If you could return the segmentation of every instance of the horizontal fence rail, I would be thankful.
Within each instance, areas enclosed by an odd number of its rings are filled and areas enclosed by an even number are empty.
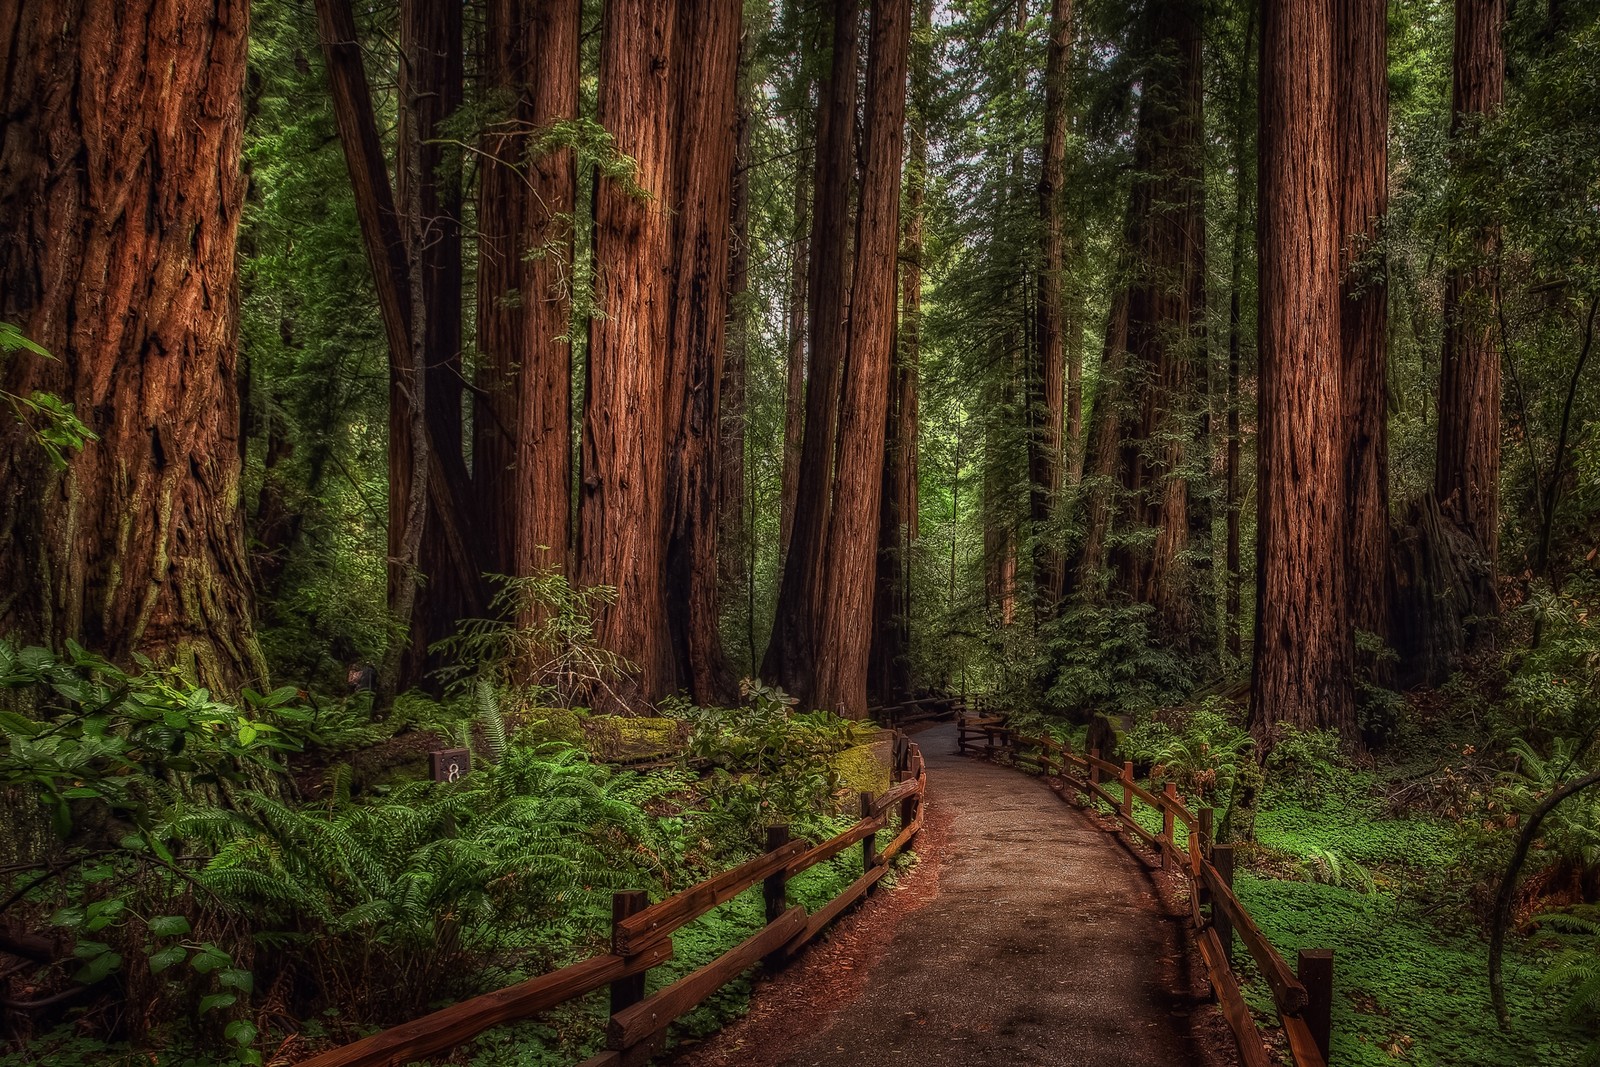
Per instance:
[[[761,963],[779,967],[803,949],[849,907],[873,891],[896,856],[907,848],[923,825],[927,766],[917,745],[896,734],[896,784],[880,795],[859,794],[859,820],[844,832],[816,845],[790,840],[788,826],[769,826],[764,854],[653,904],[638,890],[613,895],[612,951],[503,989],[481,995],[301,1061],[298,1067],[393,1067],[452,1050],[492,1026],[524,1019],[609,986],[611,1002],[605,1051],[585,1061],[582,1067],[636,1067],[660,1049],[670,1025],[745,971]],[[673,932],[758,884],[763,888],[767,923],[755,934],[702,967],[646,997],[646,971],[673,958]],[[862,848],[864,874],[814,914],[787,902],[787,879],[858,845]],[[898,805],[900,833],[880,850],[876,835],[889,827],[889,812]]]
[[[1193,813],[1184,805],[1172,782],[1159,794],[1143,788],[1134,779],[1132,761],[1118,764],[1102,759],[1098,749],[1082,754],[1051,738],[1028,736],[1009,728],[1006,714],[963,715],[956,720],[959,751],[995,759],[1003,755],[1014,765],[1060,780],[1088,797],[1105,802],[1124,828],[1159,852],[1163,868],[1178,868],[1190,883],[1190,921],[1218,1003],[1235,1036],[1244,1067],[1268,1067],[1269,1062],[1258,1027],[1242,997],[1232,964],[1233,942],[1237,934],[1268,985],[1296,1067],[1326,1067],[1329,1051],[1333,956],[1330,949],[1301,950],[1297,970],[1292,969],[1255,923],[1232,889],[1234,862],[1232,845],[1213,843],[1214,812],[1209,807]],[[1161,814],[1163,829],[1154,834],[1134,819],[1134,802],[1142,803]],[[1185,846],[1179,849],[1174,831],[1179,824],[1185,829]]]

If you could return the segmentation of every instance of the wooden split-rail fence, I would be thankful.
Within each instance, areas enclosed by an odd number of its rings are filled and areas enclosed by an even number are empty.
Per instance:
[[[891,860],[909,846],[923,824],[926,769],[919,747],[898,733],[894,742],[896,784],[879,795],[860,793],[860,818],[849,829],[819,844],[790,839],[788,826],[769,826],[764,854],[653,904],[642,890],[613,894],[612,951],[505,988],[479,996],[302,1061],[298,1067],[391,1067],[448,1052],[493,1026],[524,1019],[610,986],[610,1015],[606,1030],[606,1049],[580,1067],[631,1067],[646,1062],[664,1043],[669,1025],[757,963],[780,966],[805,947],[849,907],[867,895],[887,873]],[[646,972],[673,957],[672,933],[758,884],[762,884],[767,918],[764,928],[704,966],[647,996]],[[861,849],[864,874],[814,913],[788,904],[787,879],[858,845]],[[899,833],[881,849],[877,839],[898,807]]]
[[[1234,935],[1240,938],[1267,983],[1296,1067],[1326,1067],[1329,1051],[1333,971],[1332,950],[1303,948],[1298,954],[1298,968],[1292,970],[1233,893],[1234,846],[1213,842],[1214,814],[1210,807],[1191,813],[1169,781],[1162,793],[1152,793],[1135,782],[1132,762],[1115,763],[1102,759],[1098,749],[1080,755],[1054,739],[1024,735],[1006,726],[1006,715],[957,718],[959,751],[995,759],[1004,755],[1015,765],[1058,779],[1092,799],[1107,804],[1123,828],[1157,850],[1164,868],[1177,867],[1189,881],[1190,922],[1216,998],[1234,1034],[1244,1067],[1268,1067],[1269,1061],[1257,1024],[1243,999],[1232,966]],[[1162,818],[1162,832],[1153,834],[1134,818],[1136,801],[1156,810]],[[1179,824],[1186,829],[1186,845],[1180,849],[1174,833]]]

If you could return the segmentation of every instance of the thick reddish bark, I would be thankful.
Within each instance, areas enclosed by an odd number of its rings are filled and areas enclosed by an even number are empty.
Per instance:
[[[721,382],[718,476],[719,535],[718,540],[719,585],[726,595],[741,591],[750,575],[747,563],[746,512],[747,365],[752,322],[744,306],[749,287],[750,245],[750,177],[755,85],[749,75],[757,34],[745,28],[739,50],[738,108],[732,181],[731,246],[728,276],[728,327]]]
[[[1343,422],[1339,328],[1338,150],[1334,76],[1336,49],[1333,0],[1269,0],[1263,6],[1259,128],[1259,379],[1257,612],[1251,729],[1269,742],[1281,723],[1340,730],[1348,739],[1354,736],[1351,633],[1348,620],[1345,475],[1348,437]]]
[[[927,109],[931,94],[931,56],[925,44],[932,21],[932,0],[919,0],[911,61],[902,238],[899,270],[900,314],[895,357],[890,378],[874,608],[873,640],[869,688],[877,702],[888,705],[910,694],[909,629],[911,605],[911,548],[918,529],[918,398],[927,150]]]
[[[723,371],[729,280],[729,226],[736,145],[741,0],[682,0],[678,5],[674,153],[672,303],[667,372],[667,469],[671,511],[667,552],[667,603],[678,677],[695,701],[705,705],[733,703],[738,694],[721,646],[717,564],[720,390]]]
[[[878,0],[872,7],[864,128],[865,144],[850,305],[849,348],[840,412],[838,469],[828,529],[817,647],[826,651],[816,659],[813,705],[857,718],[866,716],[866,686],[870,648],[871,588],[879,525],[884,436],[896,329],[897,259],[910,15],[910,0]]]
[[[1030,509],[1038,540],[1034,556],[1035,601],[1040,611],[1051,614],[1062,593],[1064,562],[1044,533],[1054,515],[1064,478],[1063,418],[1065,351],[1063,279],[1065,275],[1065,226],[1062,202],[1067,140],[1067,84],[1071,39],[1071,0],[1051,0],[1046,54],[1044,136],[1042,163],[1038,194],[1043,241],[1038,303],[1038,370],[1029,380],[1036,383],[1037,395],[1030,407],[1030,416],[1036,423],[1030,436]]]
[[[603,612],[595,630],[599,645],[627,658],[638,669],[633,681],[619,696],[653,702],[669,689],[673,668],[667,621],[665,570],[669,498],[664,450],[669,416],[666,343],[671,325],[673,202],[673,52],[676,23],[672,7],[647,0],[613,0],[603,9],[598,120],[614,137],[615,148],[636,161],[635,181],[649,196],[641,198],[615,178],[600,177],[595,196],[595,258],[600,277],[598,315],[591,320],[581,450],[577,572],[580,584],[615,587],[619,603]]]
[[[22,420],[8,420],[0,439],[0,630],[12,639],[56,645],[71,639],[129,666],[135,652],[178,665],[199,682],[226,692],[263,683],[266,671],[254,638],[239,492],[240,461],[235,244],[244,185],[239,166],[248,14],[245,0],[25,0],[0,19],[0,194],[0,316],[55,356],[7,355],[0,387],[24,397],[39,389],[63,397],[98,437],[53,468]]]
[[[835,565],[831,559],[824,565],[839,418],[840,390],[847,343],[847,297],[850,287],[850,193],[854,164],[854,125],[857,91],[859,0],[835,0],[830,75],[821,92],[815,168],[814,215],[808,281],[808,332],[811,343],[806,400],[805,428],[795,497],[794,520],[782,576],[774,626],[760,673],[805,703],[812,703],[816,680],[820,598],[825,571]],[[868,532],[869,546],[877,540]]]
[[[567,572],[571,497],[570,295],[576,179],[573,149],[543,139],[551,125],[577,117],[581,2],[577,0],[491,0],[486,15],[486,82],[508,99],[511,108],[484,133],[479,200],[478,325],[479,363],[474,401],[474,485],[485,544],[485,570],[522,577],[543,571]]]
[[[1338,0],[1336,100],[1340,136],[1341,342],[1343,349],[1345,419],[1348,432],[1349,554],[1351,622],[1358,629],[1389,639],[1392,566],[1387,443],[1387,268],[1378,241],[1387,207],[1388,86],[1387,81],[1387,9],[1383,0]]]

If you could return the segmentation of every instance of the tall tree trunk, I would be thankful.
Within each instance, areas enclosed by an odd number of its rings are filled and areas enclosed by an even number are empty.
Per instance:
[[[817,646],[827,652],[816,659],[814,705],[856,718],[866,716],[866,686],[870,648],[871,586],[879,525],[888,386],[895,353],[897,266],[911,0],[877,0],[872,7],[864,127],[864,159],[850,307],[849,345],[839,422],[839,455],[834,498],[827,529],[824,586]]]
[[[47,391],[67,400],[98,438],[53,467],[22,420],[9,420],[0,441],[0,629],[12,638],[60,646],[70,639],[131,667],[135,653],[177,664],[196,681],[226,693],[265,682],[265,667],[254,637],[239,491],[240,460],[235,243],[244,187],[240,166],[248,9],[245,0],[26,0],[0,20],[0,56],[7,56],[0,92],[0,315],[56,358],[21,352],[6,356],[0,386],[15,396]]]
[[[720,444],[718,501],[719,516],[719,582],[726,595],[742,590],[750,576],[746,564],[746,462],[747,410],[746,387],[749,341],[753,323],[744,306],[749,286],[750,242],[750,193],[751,147],[756,88],[750,73],[759,34],[748,26],[743,29],[739,51],[738,108],[732,182],[731,226],[732,244],[728,283],[729,322],[721,385]]]
[[[474,484],[486,545],[485,570],[521,577],[548,571],[567,573],[570,536],[571,462],[570,278],[572,269],[576,171],[572,147],[544,141],[550,126],[578,115],[580,0],[491,0],[486,14],[487,86],[506,97],[511,107],[484,134],[479,206],[478,319],[479,364],[474,399]]]
[[[1067,137],[1067,82],[1071,40],[1071,0],[1051,0],[1046,57],[1043,159],[1038,194],[1043,240],[1038,306],[1038,372],[1029,379],[1038,383],[1037,411],[1030,412],[1040,423],[1030,437],[1030,506],[1036,541],[1034,564],[1035,602],[1042,614],[1052,614],[1061,594],[1063,561],[1047,530],[1054,516],[1063,481],[1063,417],[1065,353],[1063,280],[1065,275],[1065,230],[1062,205]]]
[[[413,270],[420,270],[422,305],[413,307],[413,320],[421,326],[421,355],[425,370],[424,402],[426,446],[432,462],[452,484],[465,486],[469,479],[463,449],[461,350],[462,310],[461,164],[458,152],[441,145],[445,123],[454,116],[463,99],[462,11],[460,5],[420,0],[404,0],[400,6],[399,98],[404,109],[397,140],[396,197],[411,232]],[[424,519],[416,560],[420,575],[401,677],[408,682],[417,680],[436,665],[427,652],[432,643],[452,633],[457,622],[480,607],[476,573],[467,574],[465,582],[450,580],[451,553],[445,523]],[[407,492],[397,503],[403,510],[409,506]],[[471,522],[471,514],[460,514],[459,521]]]
[[[1233,135],[1236,182],[1230,267],[1230,285],[1225,399],[1226,419],[1224,474],[1226,508],[1224,617],[1225,643],[1228,653],[1237,659],[1242,653],[1241,588],[1242,583],[1241,522],[1242,518],[1240,392],[1243,341],[1242,298],[1247,235],[1252,232],[1253,189],[1256,179],[1251,125],[1254,115],[1250,58],[1256,54],[1254,46],[1259,4],[1249,0],[1250,5],[1234,106]]]
[[[728,310],[729,240],[738,118],[741,0],[680,0],[676,41],[673,222],[672,317],[668,354],[667,467],[671,509],[667,562],[667,603],[679,678],[697,703],[731,704],[738,696],[723,650],[719,628],[718,507],[720,391]]]
[[[1498,486],[1501,441],[1500,428],[1501,362],[1493,337],[1495,284],[1492,260],[1499,236],[1491,225],[1478,223],[1470,236],[1472,262],[1451,267],[1446,276],[1444,349],[1441,364],[1435,491],[1446,514],[1473,540],[1487,572],[1475,607],[1489,613],[1497,608],[1493,585],[1498,549]],[[1505,21],[1505,0],[1458,0],[1456,7],[1451,133],[1458,138],[1471,123],[1497,112],[1503,99],[1505,59],[1502,38]]]
[[[673,7],[648,0],[612,0],[604,9],[600,50],[599,121],[613,137],[616,150],[636,161],[634,181],[648,196],[643,198],[617,178],[601,176],[595,195],[595,258],[600,279],[599,314],[591,320],[581,450],[577,572],[580,584],[613,586],[619,602],[603,612],[595,630],[598,644],[630,660],[638,670],[633,682],[618,694],[624,702],[656,700],[669,689],[673,668],[667,620],[665,570],[669,496],[664,452],[669,415],[666,342],[671,324],[673,207],[673,60],[676,23]]]
[[[918,0],[913,35],[907,117],[908,137],[899,274],[900,315],[895,358],[889,382],[888,411],[874,605],[873,644],[868,688],[878,702],[887,705],[910,694],[909,627],[911,603],[911,547],[917,533],[918,481],[918,385],[920,349],[923,241],[927,160],[927,114],[931,84],[931,53],[928,47],[932,21],[932,0]]]
[[[1379,242],[1387,204],[1387,147],[1388,125],[1387,7],[1383,0],[1338,0],[1336,100],[1340,138],[1341,342],[1343,350],[1345,420],[1348,428],[1349,558],[1351,624],[1359,629],[1389,640],[1392,564],[1387,445],[1387,267]]]
[[[807,281],[811,235],[809,184],[811,180],[810,153],[802,149],[796,153],[793,181],[794,217],[793,251],[790,264],[787,313],[785,411],[780,497],[780,568],[784,567],[789,550],[796,507],[803,445],[806,398],[807,336]],[[801,122],[799,135],[803,142],[808,124]]]
[[[820,93],[815,178],[813,238],[810,251],[808,331],[811,342],[804,432],[790,544],[785,559],[774,626],[762,668],[763,678],[776,682],[803,703],[814,704],[819,602],[824,573],[823,561],[829,521],[842,378],[847,342],[847,298],[850,288],[850,196],[857,89],[859,0],[835,0],[830,74]]]
[[[1334,76],[1337,43],[1331,0],[1266,0],[1263,6],[1259,130],[1259,412],[1258,461],[1259,522],[1256,627],[1251,728],[1258,738],[1273,739],[1280,723],[1340,730],[1347,738],[1354,737],[1352,646],[1348,612],[1345,495],[1347,442],[1341,386],[1339,328],[1338,152]]]
[[[389,486],[388,579],[390,612],[411,634],[398,663],[398,674],[386,672],[386,681],[402,686],[417,682],[424,663],[417,650],[447,633],[456,618],[448,609],[431,613],[419,590],[423,580],[458,597],[461,614],[474,614],[481,606],[479,551],[472,533],[470,489],[458,447],[453,453],[430,447],[417,433],[428,434],[429,420],[413,418],[414,398],[421,397],[426,411],[426,377],[412,381],[418,353],[426,360],[426,345],[412,343],[418,320],[425,317],[426,275],[416,270],[402,217],[397,211],[349,0],[316,0],[317,14],[336,123],[351,179],[357,214],[387,342],[389,371],[388,482]],[[424,543],[430,527],[441,552],[427,556],[435,571],[422,574]],[[421,489],[425,503],[413,507],[414,490]],[[424,462],[415,463],[419,443]],[[407,108],[408,123],[417,116]]]

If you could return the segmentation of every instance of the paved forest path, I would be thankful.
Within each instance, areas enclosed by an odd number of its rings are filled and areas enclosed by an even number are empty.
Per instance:
[[[734,1047],[704,1049],[710,1056],[687,1055],[689,1065],[739,1062],[801,1067],[882,1067],[887,1063],[973,1067],[993,1065],[1164,1067],[1230,1063],[1231,1043],[1216,1026],[1217,1013],[1201,995],[1203,969],[1192,962],[1181,916],[1158,892],[1147,864],[1084,813],[1064,803],[1042,780],[955,753],[955,727],[945,724],[915,735],[928,764],[930,823],[934,832],[930,860],[913,871],[893,894],[881,894],[860,913],[868,925],[876,908],[894,907],[882,897],[907,893],[924,901],[902,909],[886,945],[829,962],[830,945],[815,947],[810,981],[773,994],[774,1001],[763,1010],[759,991],[749,1032],[726,1034]],[[833,995],[814,995],[816,971],[834,975],[864,969]]]

